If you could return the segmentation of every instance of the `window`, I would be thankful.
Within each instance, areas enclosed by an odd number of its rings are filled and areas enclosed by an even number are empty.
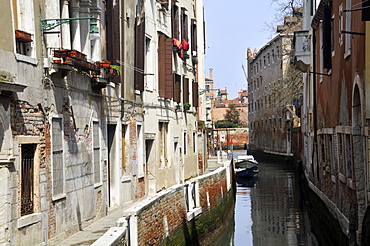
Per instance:
[[[166,122],[159,122],[159,137],[160,155],[160,167],[163,168],[167,166],[168,165],[167,154],[167,145],[168,127],[168,123]]]
[[[173,86],[172,61],[172,52],[173,54],[172,48],[173,44],[172,43],[172,39],[168,38],[165,34],[159,34],[158,49],[158,73],[159,93],[159,97],[170,99],[173,98]]]
[[[143,47],[146,45],[145,30],[145,15],[140,22],[140,24],[136,24],[135,27],[135,70],[134,75],[135,89],[141,91],[145,90],[144,89],[144,79],[145,63],[146,47]]]
[[[196,20],[192,19],[191,22],[191,48],[193,52],[192,53],[193,56],[196,56],[197,54],[197,27]]]
[[[52,137],[51,135],[52,142],[52,175],[53,183],[52,181],[53,191],[53,199],[57,199],[59,195],[60,196],[64,195],[65,191],[65,176],[63,152],[63,118],[52,118]]]
[[[121,165],[122,169],[122,174],[123,176],[127,176],[128,174],[127,166],[128,160],[128,151],[126,151],[126,143],[129,141],[128,136],[129,138],[128,130],[129,132],[129,127],[126,125],[122,125],[121,142],[122,140],[122,161]]]
[[[20,194],[21,204],[21,216],[23,216],[34,213],[35,207],[35,194],[34,190],[35,188],[34,183],[35,185],[34,171],[35,165],[34,161],[35,157],[36,144],[22,144],[21,147],[21,190]]]
[[[145,68],[147,76],[145,76],[145,80],[146,84],[145,85],[145,89],[148,90],[152,91],[153,89],[153,84],[154,76],[152,75],[153,73],[153,56],[152,47],[152,43],[150,38],[146,38],[146,54],[145,58],[146,60],[146,64]]]
[[[183,80],[183,103],[189,103],[189,78],[186,78],[184,75]]]
[[[187,42],[189,40],[188,37],[188,17],[186,13],[187,10],[184,8],[182,8],[181,11],[181,36],[183,40],[184,38]]]
[[[94,180],[96,184],[101,182],[101,174],[100,155],[100,145],[99,122],[97,121],[93,121],[93,137],[92,141],[93,145],[93,156],[94,176]]]
[[[338,132],[337,138],[338,144],[338,154],[339,166],[338,168],[341,175],[342,173],[342,177],[350,179],[352,178],[353,169],[352,150],[352,136],[353,135],[344,133]],[[344,178],[343,182],[347,182]]]
[[[331,22],[331,47],[332,57],[334,54],[334,21],[335,17],[333,16],[332,15]]]
[[[183,134],[183,143],[184,147],[183,145],[184,152],[184,155],[188,154],[187,153],[187,134],[185,131]]]
[[[137,125],[136,129],[137,133],[137,159],[138,175],[144,176],[144,157],[143,148],[144,150],[143,140],[142,127],[141,125]]]
[[[339,9],[339,44],[342,45],[343,43],[343,34],[341,32],[343,29],[343,8],[342,4],[340,4]]]
[[[196,144],[197,140],[196,142],[197,135],[195,130],[193,133],[193,152],[196,153]]]
[[[32,38],[31,34],[23,31],[17,30],[15,31],[16,45],[16,53],[23,55],[30,56],[31,56],[32,46]]]
[[[15,31],[16,46],[15,49],[17,54],[34,57],[35,56],[34,43],[32,39],[32,34],[36,33],[35,32],[34,19],[34,6],[33,1],[25,0],[16,0],[14,5],[13,12],[14,20],[13,20]]]
[[[345,34],[345,57],[349,56],[351,53],[351,38],[350,34]],[[351,12],[346,12],[346,17],[345,21],[346,29],[344,30],[348,31],[351,31]],[[346,0],[346,9],[349,10],[351,9],[351,0]]]
[[[172,10],[172,37],[178,39],[180,39],[179,28],[179,9],[177,5],[173,5]]]

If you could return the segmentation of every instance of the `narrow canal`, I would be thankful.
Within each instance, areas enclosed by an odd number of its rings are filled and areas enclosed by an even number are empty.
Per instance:
[[[212,245],[217,246],[223,246],[227,245],[244,246],[251,245],[255,246],[276,245],[295,245],[305,245],[314,246],[323,244],[317,242],[315,235],[311,231],[311,227],[307,212],[305,208],[305,203],[300,192],[299,184],[295,168],[291,165],[276,162],[272,163],[260,161],[258,177],[247,179],[237,179],[237,184],[236,201],[234,215],[234,220],[230,224],[227,231]],[[234,152],[234,156],[240,154],[246,155],[245,152]]]

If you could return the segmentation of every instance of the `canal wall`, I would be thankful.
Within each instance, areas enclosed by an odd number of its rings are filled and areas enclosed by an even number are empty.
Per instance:
[[[128,242],[120,245],[128,245],[132,246],[141,245],[207,245],[208,239],[223,231],[223,226],[228,224],[223,222],[232,218],[235,195],[235,186],[233,180],[231,161],[227,161],[220,167],[213,171],[192,179],[183,184],[176,185],[135,204],[123,212],[123,218],[116,222],[127,229],[112,234],[112,228],[110,235],[105,234],[103,237],[96,241],[94,245],[101,245],[109,239],[112,242]],[[121,237],[121,241],[116,239]]]

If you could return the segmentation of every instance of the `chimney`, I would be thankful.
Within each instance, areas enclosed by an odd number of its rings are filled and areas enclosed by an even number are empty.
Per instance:
[[[209,79],[213,81],[213,68],[210,68],[209,71]]]

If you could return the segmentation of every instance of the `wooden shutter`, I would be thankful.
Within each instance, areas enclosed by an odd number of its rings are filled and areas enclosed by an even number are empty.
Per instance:
[[[180,103],[181,101],[181,76],[177,74],[175,74],[174,77],[175,77],[174,80],[174,101]]]
[[[191,50],[196,52],[197,50],[197,27],[196,20],[192,19],[191,22]]]
[[[185,77],[183,79],[183,103],[189,103],[189,79]]]
[[[112,64],[119,65],[117,62],[120,58],[121,49],[120,48],[120,26],[119,9],[119,5],[113,5],[113,1],[108,1],[107,4],[106,26],[107,30],[106,34],[107,50],[107,60],[112,62]],[[113,82],[118,83],[120,82],[120,76],[116,76],[113,81]]]
[[[158,44],[158,80],[159,96],[164,98],[171,99],[173,96],[173,84],[172,65],[172,39],[167,37],[163,34],[160,34]]]
[[[178,6],[174,5],[173,4],[172,11],[172,37],[178,39],[180,39],[179,30],[179,10]]]
[[[172,71],[172,53],[173,53],[172,49],[173,45],[172,38],[170,38],[166,36],[165,41],[165,81],[166,85],[165,90],[165,98],[169,99],[173,98],[173,91],[174,77]]]
[[[186,39],[184,40],[188,41],[188,16],[186,14],[186,10],[187,9],[183,8],[181,10],[181,36],[182,38],[180,39]]]
[[[135,29],[135,68],[136,66],[135,75],[135,89],[138,90],[143,91],[144,89],[144,73],[145,51],[145,16],[141,17],[138,17]]]
[[[199,99],[198,101],[199,97],[198,86],[198,82],[193,81],[192,86],[192,103],[194,107],[198,107],[199,105]]]
[[[323,26],[323,67],[327,69],[331,69],[332,56],[331,43],[331,6],[327,5],[324,7]]]
[[[164,41],[165,35],[163,34],[159,34],[158,47],[158,80],[159,96],[164,98],[165,96],[165,85],[166,87],[165,80],[165,39]]]

